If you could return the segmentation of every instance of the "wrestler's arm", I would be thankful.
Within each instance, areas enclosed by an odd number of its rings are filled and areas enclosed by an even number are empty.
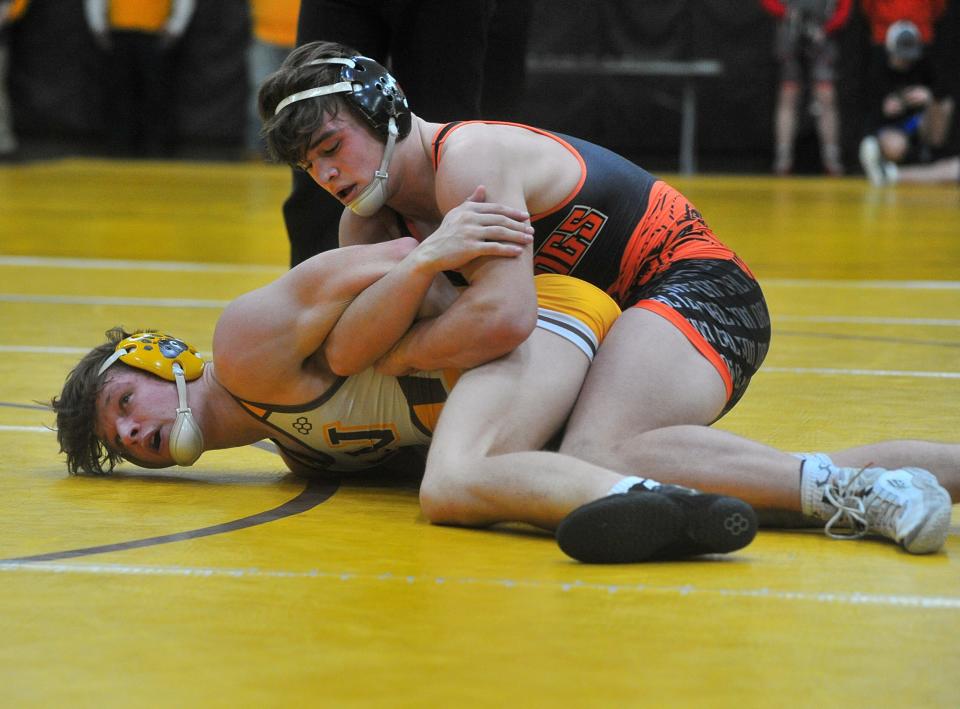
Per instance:
[[[418,321],[378,365],[379,370],[388,374],[400,374],[408,371],[449,367],[470,368],[499,357],[513,350],[527,338],[536,325],[537,312],[536,295],[532,275],[532,245],[526,245],[518,258],[480,258],[461,270],[471,284],[450,307],[437,318]],[[487,201],[509,205],[527,214],[524,188],[514,170],[499,157],[495,146],[483,144],[487,137],[450,145],[438,171],[437,194],[439,207],[445,212],[461,201],[480,184],[485,185]]]
[[[486,200],[484,187],[475,189],[446,213],[438,229],[421,243],[384,277],[360,294],[343,314],[325,343],[324,352],[333,372],[343,375],[354,374],[372,365],[393,348],[410,327],[418,315],[422,317],[424,301],[430,293],[434,299],[449,296],[440,290],[446,282],[441,273],[469,266],[471,271],[483,268],[481,262],[511,260],[527,252],[533,237],[524,211]],[[460,342],[444,343],[451,351],[434,357],[434,361],[444,360],[442,366],[473,366],[479,362],[474,358],[465,361],[463,354],[470,344],[461,336]],[[483,356],[485,361],[504,353]],[[440,309],[434,302],[434,313]]]
[[[270,284],[238,297],[226,307],[217,324],[213,342],[214,360],[218,378],[233,394],[254,400],[280,401],[284,394],[294,397],[298,386],[302,384],[311,365],[323,365],[321,347],[339,318],[354,297],[386,274],[414,249],[417,242],[409,237],[376,244],[345,247],[324,252],[306,260]]]

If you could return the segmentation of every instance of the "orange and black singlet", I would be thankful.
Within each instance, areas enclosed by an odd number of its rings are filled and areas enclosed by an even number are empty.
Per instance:
[[[572,192],[549,210],[532,215],[531,222],[535,230],[535,272],[577,276],[605,290],[624,308],[633,304],[626,301],[631,288],[641,285],[676,261],[695,258],[736,260],[735,254],[715,237],[698,212],[681,194],[632,162],[609,150],[580,139],[513,123],[503,124],[526,129],[556,141],[567,149],[581,164],[580,180]],[[471,122],[445,124],[434,138],[433,153],[435,168],[443,158],[443,144],[453,131]]]
[[[535,273],[555,273],[579,277],[605,290],[623,308],[640,307],[657,313],[673,323],[715,367],[726,385],[729,409],[736,403],[766,355],[770,337],[770,323],[762,291],[744,262],[715,236],[697,209],[679,192],[620,155],[584,140],[514,123],[485,122],[522,128],[560,143],[579,161],[581,174],[577,185],[565,198],[548,210],[532,215]],[[434,170],[442,160],[444,143],[456,129],[471,122],[445,124],[433,138]]]

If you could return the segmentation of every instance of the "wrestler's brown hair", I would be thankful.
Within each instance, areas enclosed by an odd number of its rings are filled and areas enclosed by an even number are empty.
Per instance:
[[[56,432],[61,454],[66,453],[68,473],[97,475],[109,473],[122,459],[119,454],[108,449],[93,431],[96,423],[96,401],[107,375],[97,373],[100,367],[110,354],[114,352],[118,343],[131,335],[121,327],[114,327],[105,333],[107,341],[93,349],[81,359],[67,377],[59,397],[52,397],[50,404],[56,415]]]
[[[341,66],[337,64],[308,65],[309,61],[337,57],[352,57],[360,54],[349,47],[338,43],[319,41],[303,45],[290,52],[279,69],[265,79],[258,92],[258,110],[263,124],[262,133],[270,159],[296,167],[304,160],[313,134],[325,121],[334,116],[345,106],[361,118],[337,93],[291,104],[275,115],[276,106],[285,98],[295,93],[313,88],[331,85],[339,81]]]

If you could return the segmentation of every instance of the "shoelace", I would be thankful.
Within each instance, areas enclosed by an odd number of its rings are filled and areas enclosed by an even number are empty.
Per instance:
[[[836,483],[825,488],[824,495],[827,501],[832,505],[836,507],[836,511],[826,524],[824,530],[827,536],[836,539],[859,539],[866,535],[868,528],[868,523],[866,517],[866,507],[862,498],[850,492],[855,482],[871,464],[868,464],[855,473],[842,488]],[[837,523],[845,520],[849,521],[852,531],[848,533],[833,533],[833,528]],[[883,516],[890,516],[889,510]]]

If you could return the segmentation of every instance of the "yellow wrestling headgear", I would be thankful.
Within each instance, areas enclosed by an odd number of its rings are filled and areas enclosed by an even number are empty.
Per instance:
[[[169,381],[176,381],[173,367],[174,363],[179,364],[187,381],[191,381],[199,377],[204,367],[204,361],[195,348],[180,340],[164,333],[143,331],[135,333],[118,343],[113,354],[104,362],[100,369],[100,374],[114,362],[119,360],[130,366],[148,371]]]
[[[114,351],[99,368],[98,374],[102,374],[118,360],[132,367],[144,370],[162,378],[176,383],[179,403],[174,424],[169,437],[169,445],[171,456],[178,465],[188,466],[193,464],[203,452],[203,435],[187,404],[186,382],[199,378],[204,368],[204,361],[195,348],[176,338],[157,332],[136,332],[118,343]]]

